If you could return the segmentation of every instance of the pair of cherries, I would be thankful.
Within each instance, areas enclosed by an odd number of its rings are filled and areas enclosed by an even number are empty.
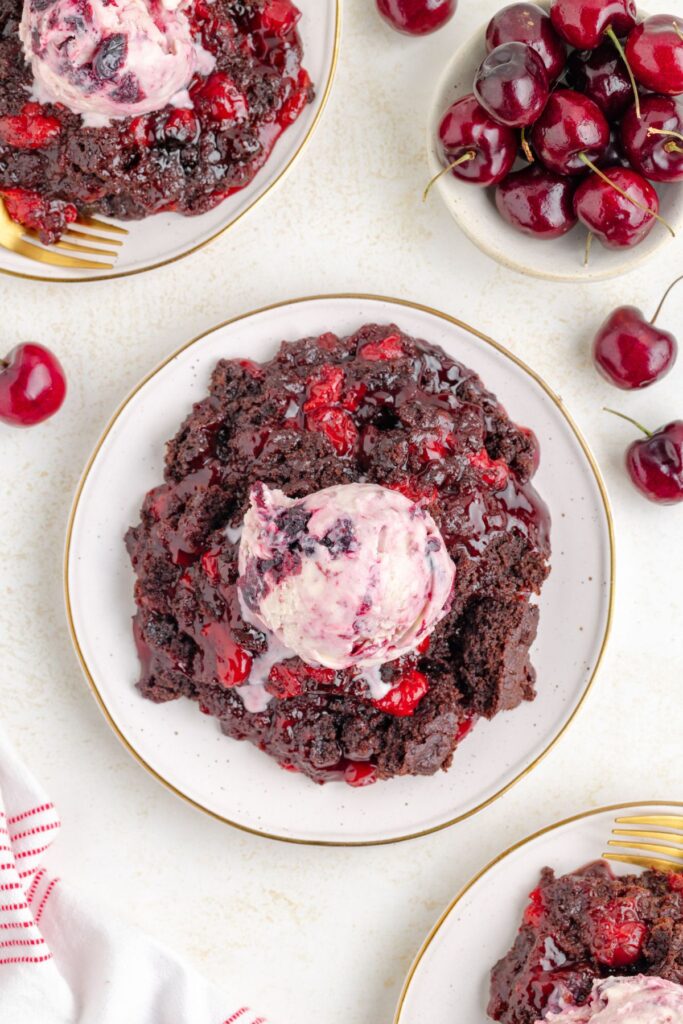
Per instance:
[[[517,229],[540,238],[557,238],[572,229],[579,220],[609,248],[635,246],[649,234],[659,216],[659,198],[651,182],[683,181],[683,106],[677,95],[683,92],[683,23],[666,14],[649,18],[638,25],[634,0],[552,0],[549,15],[535,3],[513,3],[494,16],[485,34],[488,55],[478,69],[472,93],[450,106],[438,132],[448,170],[461,179],[483,186],[496,186],[496,204],[501,215]],[[512,171],[521,147],[531,166]],[[641,99],[640,87],[659,93]],[[577,48],[568,57],[567,45]]]
[[[673,289],[683,278],[679,278],[667,290],[652,320],[647,320],[641,310],[631,306],[623,306],[614,311],[600,328],[593,345],[593,355],[598,370],[609,381],[624,390],[643,389],[662,379],[672,368],[678,355],[678,342],[673,334],[658,327],[657,323],[667,298]],[[683,420],[674,421],[654,432],[649,431],[636,421],[622,413],[614,413],[635,425],[646,436],[633,442],[626,452],[626,466],[633,483],[645,497],[660,504],[674,504],[683,501]]]

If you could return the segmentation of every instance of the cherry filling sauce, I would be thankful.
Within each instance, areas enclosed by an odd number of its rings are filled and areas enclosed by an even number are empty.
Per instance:
[[[532,433],[515,425],[475,374],[428,343],[406,336],[396,326],[368,325],[349,338],[328,334],[282,345],[274,359],[262,365],[248,359],[219,361],[212,375],[208,397],[197,403],[167,448],[164,482],[145,497],[139,524],[127,533],[127,545],[137,578],[134,631],[142,668],[139,688],[146,697],[159,702],[184,696],[196,701],[204,713],[217,717],[228,736],[249,740],[288,769],[303,772],[318,783],[340,778],[355,787],[405,773],[428,775],[449,766],[454,751],[480,717],[489,718],[534,697],[535,674],[528,656],[537,629],[538,609],[529,599],[540,590],[548,572],[550,522],[547,510],[530,481],[538,463],[538,445]],[[397,489],[428,509],[438,525],[457,570],[452,609],[417,652],[378,669],[385,694],[375,698],[361,669],[335,672],[269,651],[267,637],[242,619],[236,585],[240,530],[252,485],[259,480],[296,498],[333,485],[364,481]]]
[[[44,243],[54,243],[80,213],[98,213],[121,219],[138,219],[162,211],[176,211],[187,215],[204,213],[250,183],[267,160],[278,138],[313,99],[314,88],[302,64],[302,45],[297,29],[299,11],[290,0],[196,0],[187,13],[196,38],[216,59],[215,69],[206,77],[197,76],[189,88],[195,109],[167,108],[145,116],[112,120],[108,127],[85,128],[79,115],[60,105],[43,105],[31,101],[32,73],[24,58],[18,32],[23,0],[0,0],[0,193],[12,218],[39,232]]]

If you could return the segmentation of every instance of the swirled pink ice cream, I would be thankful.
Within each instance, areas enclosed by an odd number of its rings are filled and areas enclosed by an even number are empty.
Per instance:
[[[683,1020],[683,986],[660,978],[640,975],[633,977],[623,976],[606,978],[595,983],[589,1000],[581,1007],[568,1008],[548,1015],[536,1024],[681,1024]]]
[[[327,488],[295,501],[261,483],[253,489],[251,506],[246,516],[239,550],[240,598],[246,619],[265,629],[306,662],[337,670],[353,667],[370,668],[409,654],[429,635],[448,610],[456,571],[434,519],[421,507],[397,492],[375,484],[355,483]]]
[[[112,118],[133,116],[161,109],[170,102],[180,106],[190,106],[187,89],[195,73],[207,74],[212,70],[215,59],[195,42],[180,0],[100,0],[25,0],[20,32],[26,59],[32,68],[34,80],[34,99],[44,103],[59,103],[84,116],[86,123],[101,124]]]

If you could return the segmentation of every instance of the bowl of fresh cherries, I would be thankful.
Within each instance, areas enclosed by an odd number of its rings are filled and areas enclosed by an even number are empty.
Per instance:
[[[429,125],[428,146],[432,177],[424,195],[438,192],[463,232],[491,257],[519,272],[560,281],[602,280],[632,270],[683,231],[683,13],[650,15],[637,9],[634,0],[543,0],[509,4],[455,54],[440,80]]]

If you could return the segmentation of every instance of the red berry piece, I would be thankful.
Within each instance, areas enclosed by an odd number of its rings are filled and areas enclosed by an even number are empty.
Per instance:
[[[352,787],[359,788],[374,784],[377,780],[377,774],[376,767],[372,764],[368,762],[348,762],[344,770],[344,781]]]
[[[591,914],[591,948],[597,960],[609,968],[622,968],[630,966],[637,961],[641,954],[643,944],[647,935],[647,926],[639,920],[635,900],[631,899],[614,900]]]
[[[215,585],[220,584],[221,580],[219,565],[220,550],[210,550],[203,553],[200,560],[203,571],[211,583]]]
[[[210,120],[223,125],[244,120],[248,117],[248,106],[246,98],[227,73],[218,71],[213,74],[199,85],[191,94],[196,105]]]
[[[586,160],[598,160],[606,149],[610,140],[609,124],[599,107],[586,96],[572,90],[560,89],[552,93],[544,111],[534,127],[531,138],[535,150],[542,163],[550,170],[560,175],[573,175],[586,173]]]
[[[37,103],[26,103],[19,115],[0,117],[0,143],[17,148],[28,149],[40,149],[45,148],[58,139],[61,132],[61,122],[55,118],[44,114],[42,106]]]
[[[484,483],[489,486],[494,490],[501,490],[506,487],[509,479],[510,471],[508,466],[502,459],[496,460],[492,460],[484,448],[480,452],[468,456],[470,464],[474,469],[478,471]]]
[[[464,740],[467,735],[469,735],[473,728],[476,720],[472,717],[468,717],[461,720],[458,725],[454,739],[456,744],[458,744]]]
[[[683,19],[672,15],[663,14],[650,17],[637,26],[629,36],[626,46],[626,57],[638,82],[646,88],[656,93],[668,95],[675,95],[683,93]]]
[[[546,71],[548,82],[554,82],[563,71],[566,63],[566,50],[563,42],[555,30],[548,14],[536,3],[514,3],[500,10],[492,19],[486,31],[486,44],[488,53],[504,43],[517,42],[528,44],[541,58]]]
[[[200,126],[199,121],[193,111],[180,108],[172,111],[167,118],[163,128],[163,133],[165,140],[172,140],[184,145],[195,143],[198,139],[200,134]]]
[[[572,179],[555,174],[537,163],[508,175],[496,188],[496,206],[502,217],[512,226],[523,233],[542,239],[553,239],[563,236],[577,224],[577,218],[573,204],[575,184]]]
[[[385,484],[390,489],[395,490],[402,494],[410,500],[416,503],[429,504],[435,501],[438,497],[438,490],[435,485],[425,484],[418,478],[407,479]]]
[[[642,439],[634,441],[628,449],[626,455],[626,468],[635,487],[650,501],[660,504],[676,504],[683,501],[683,420],[674,421],[654,432],[649,431],[630,417],[612,410],[607,410],[633,424],[646,436]]]
[[[60,363],[50,351],[41,345],[26,343],[15,347],[4,360],[0,359],[0,420],[15,426],[27,427],[35,425],[54,415],[62,405],[66,395],[66,378]]]
[[[545,914],[545,906],[542,889],[538,887],[529,894],[529,901],[523,917],[523,924],[534,928],[538,928]]]
[[[609,29],[617,36],[625,36],[635,27],[637,20],[637,10],[634,0],[552,0],[550,14],[555,29],[570,45],[580,50],[591,50],[597,48]]]
[[[268,0],[258,17],[261,27],[265,30],[277,36],[283,37],[293,31],[301,17],[301,11],[289,0]]]
[[[307,383],[307,393],[308,397],[303,407],[305,411],[309,412],[320,407],[339,403],[342,394],[344,379],[343,369],[339,366],[324,365],[320,370],[317,376],[310,379]]]
[[[625,390],[632,390],[646,387],[663,378],[673,368],[678,352],[678,343],[673,334],[655,326],[666,299],[675,285],[679,283],[679,278],[667,291],[652,321],[647,321],[640,309],[632,306],[621,306],[610,315],[600,329],[594,341],[593,352],[597,368],[610,382]]]
[[[338,408],[324,406],[315,409],[308,415],[306,420],[307,430],[322,433],[326,436],[338,454],[343,456],[351,454],[357,445],[358,437],[358,432],[354,422],[346,411]]]
[[[633,107],[627,112],[621,123],[621,140],[626,154],[633,168],[652,181],[670,183],[683,181],[683,99],[677,97],[659,96],[646,96],[641,101],[641,117]]]
[[[438,30],[451,19],[457,8],[457,0],[376,0],[378,10],[381,16],[395,29],[405,34],[414,35],[424,35]]]
[[[207,640],[215,662],[216,672],[219,683],[226,688],[239,686],[247,680],[250,674],[253,660],[251,654],[236,643],[228,627],[221,623],[216,622],[206,624],[201,630],[201,635]]]
[[[427,678],[421,673],[413,669],[397,679],[393,688],[383,698],[373,701],[373,706],[386,713],[398,717],[409,717],[413,715],[416,708],[429,690],[429,684]]]
[[[668,876],[668,884],[671,891],[681,893],[683,892],[683,873],[679,872],[671,872]]]
[[[607,248],[614,249],[636,246],[648,236],[658,219],[659,201],[657,193],[652,185],[635,171],[621,167],[613,167],[601,172],[591,174],[578,188],[575,197],[575,210],[579,219]]]
[[[475,76],[474,93],[482,107],[498,122],[513,127],[527,127],[536,121],[544,109],[549,97],[548,79],[542,59],[530,46],[520,42],[505,43],[489,53],[480,66]]]
[[[434,182],[449,171],[462,180],[481,186],[495,185],[509,173],[517,157],[517,136],[512,128],[498,123],[484,110],[473,94],[456,101],[446,112],[439,129],[439,138],[445,168],[428,185],[425,191],[425,199]]]
[[[368,361],[386,361],[403,357],[405,353],[400,337],[396,334],[392,334],[377,342],[369,342],[361,347],[358,354],[362,358]]]
[[[72,204],[61,200],[44,198],[39,193],[19,188],[14,189],[6,188],[0,190],[9,216],[17,222],[38,232],[44,244],[51,244],[59,238],[78,217],[78,209]]]

